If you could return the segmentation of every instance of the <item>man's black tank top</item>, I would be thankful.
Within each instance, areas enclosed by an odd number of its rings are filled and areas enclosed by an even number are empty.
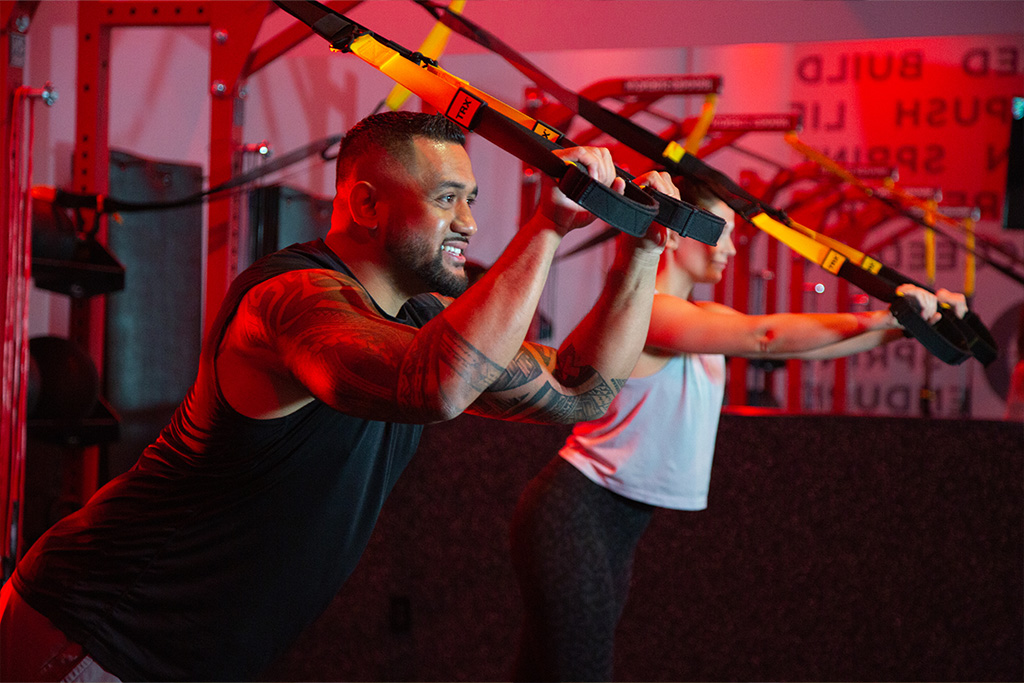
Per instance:
[[[14,573],[15,586],[28,603],[86,648],[103,667],[125,680],[252,680],[324,609],[352,571],[364,549],[384,501],[417,447],[422,426],[355,419],[315,401],[287,416],[269,420],[248,419],[227,406],[215,378],[214,353],[243,295],[256,284],[288,271],[307,269],[337,270],[358,286],[345,265],[320,240],[288,248],[262,259],[241,274],[232,285],[202,351],[197,380],[169,424],[131,470],[108,483],[82,509],[59,522],[31,548]],[[426,294],[407,303],[396,320],[419,328],[444,307],[436,297]]]

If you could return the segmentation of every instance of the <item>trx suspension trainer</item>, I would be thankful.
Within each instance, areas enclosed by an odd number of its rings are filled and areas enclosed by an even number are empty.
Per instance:
[[[570,198],[620,231],[640,237],[654,220],[682,235],[710,244],[716,243],[724,226],[723,220],[709,212],[650,189],[636,186],[631,175],[618,168],[615,172],[627,182],[625,194],[621,195],[591,178],[581,169],[560,159],[552,150],[572,145],[561,134],[438,67],[434,61],[383,38],[314,0],[274,0],[278,5],[326,39],[334,50],[353,53],[421,98],[436,109],[466,129],[476,133],[558,181],[559,188]]]
[[[971,311],[961,320],[947,304],[940,305],[941,320],[933,326],[921,319],[912,303],[897,292],[896,288],[903,284],[912,284],[924,289],[928,288],[871,257],[795,222],[783,212],[756,198],[673,140],[667,141],[630,120],[564,87],[495,36],[464,17],[447,11],[445,7],[429,0],[414,0],[438,20],[464,36],[498,54],[571,111],[635,151],[666,168],[669,172],[706,185],[715,195],[744,219],[826,270],[856,285],[869,294],[889,304],[893,314],[905,329],[937,357],[951,365],[959,364],[973,356],[986,365],[995,359],[997,350],[993,337],[977,315]]]

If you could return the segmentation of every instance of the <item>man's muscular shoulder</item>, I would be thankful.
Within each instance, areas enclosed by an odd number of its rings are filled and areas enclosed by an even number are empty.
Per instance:
[[[290,337],[299,336],[318,318],[331,318],[334,325],[339,315],[365,316],[377,314],[365,293],[351,277],[336,271],[311,269],[284,273],[255,286],[245,294],[227,328],[217,351],[216,370],[222,393],[236,411],[253,418],[277,417],[290,413],[312,400],[312,395],[289,371],[286,355],[296,341]]]

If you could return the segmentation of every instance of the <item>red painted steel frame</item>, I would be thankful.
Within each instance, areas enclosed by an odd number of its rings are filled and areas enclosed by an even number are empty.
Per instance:
[[[137,27],[204,26],[209,28],[210,71],[209,78],[211,101],[208,187],[219,185],[241,172],[242,114],[240,97],[245,79],[313,34],[303,25],[292,26],[254,50],[255,41],[266,14],[276,9],[270,0],[252,0],[228,2],[184,0],[180,2],[139,2],[111,1],[79,3],[77,102],[72,191],[101,194],[108,193],[109,142],[108,138],[110,34],[113,28]],[[236,199],[225,197],[212,200],[207,205],[207,247],[204,304],[204,333],[208,328],[237,270],[239,220]],[[100,297],[72,302],[71,338],[87,349],[102,372],[104,341],[104,303]],[[98,471],[94,464],[85,470],[92,473],[92,480],[83,484],[83,499],[96,489]],[[336,0],[326,4],[344,13],[362,1],[340,2]],[[102,225],[97,235],[102,243],[107,239]]]
[[[105,194],[108,190],[108,137],[110,30],[117,27],[170,26],[209,26],[211,107],[209,161],[209,186],[229,180],[240,168],[237,150],[241,142],[241,118],[237,103],[243,67],[247,64],[256,35],[270,6],[266,0],[253,0],[246,2],[81,2],[79,9],[78,91],[75,147],[73,165],[74,189],[79,192]],[[234,270],[238,221],[229,198],[221,198],[208,203],[207,278],[204,313],[207,320],[220,303]],[[88,314],[77,316],[77,333],[87,336],[94,358],[102,355],[102,303],[90,304]]]
[[[8,163],[15,151],[11,146],[15,93],[23,85],[25,48],[32,21],[39,2],[0,2],[0,79],[3,83],[4,93],[0,114],[0,150],[5,170],[0,176],[0,216],[5,224],[0,233],[0,252],[7,264],[9,250],[28,248],[17,244],[20,236],[14,233],[22,227],[10,224],[14,208],[11,203],[12,177],[7,173]],[[0,409],[0,445],[0,515],[3,568],[1,580],[5,580],[24,549],[20,530],[24,528],[24,417],[21,406],[5,404]],[[27,290],[18,279],[24,274],[3,272],[0,276],[0,301],[7,302],[0,309],[0,329],[2,333],[6,359],[13,360],[16,367],[4,367],[13,374],[0,380],[17,388],[27,385],[29,370],[23,352],[27,339],[18,340],[14,327],[24,324],[20,312],[27,311]]]

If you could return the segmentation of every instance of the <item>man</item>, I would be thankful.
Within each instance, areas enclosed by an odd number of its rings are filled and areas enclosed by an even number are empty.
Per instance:
[[[663,234],[653,227],[649,239],[623,239],[600,299],[559,350],[523,343],[555,251],[564,235],[594,218],[550,187],[538,211],[479,282],[466,290],[465,249],[477,229],[470,210],[478,192],[460,129],[444,118],[404,112],[372,116],[356,125],[341,144],[332,226],[326,239],[292,247],[260,260],[234,281],[203,348],[197,380],[172,421],[132,469],[100,490],[86,507],[57,524],[29,551],[4,589],[1,654],[5,680],[59,680],[73,667],[93,679],[229,680],[255,678],[326,606],[358,562],[384,500],[416,448],[422,425],[469,412],[511,420],[569,422],[601,415],[630,372],[644,342]],[[606,149],[578,148],[558,153],[613,189],[623,189]],[[660,191],[674,191],[666,175],[653,173],[646,181]],[[44,660],[65,663],[39,672]]]

